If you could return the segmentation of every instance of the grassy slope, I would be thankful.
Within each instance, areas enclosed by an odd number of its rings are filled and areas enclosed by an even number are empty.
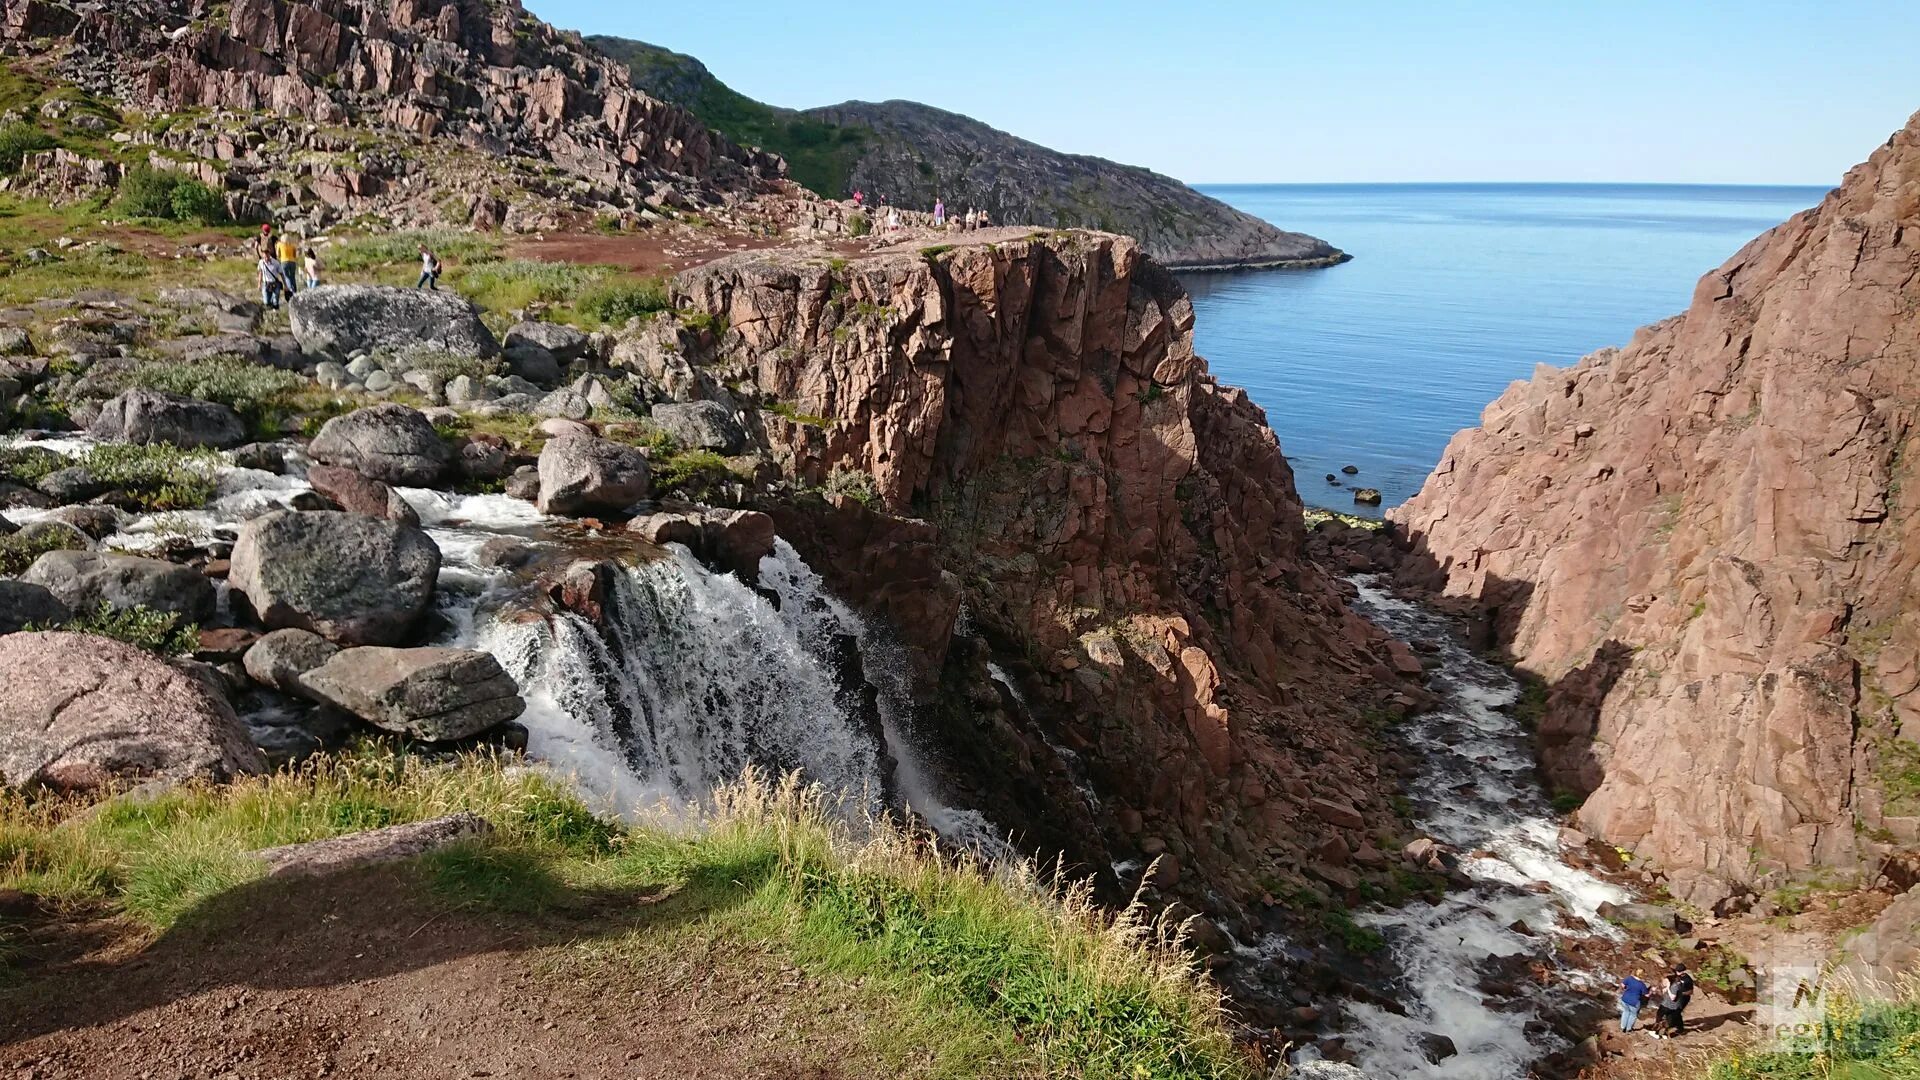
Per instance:
[[[722,83],[693,58],[641,42],[612,37],[593,36],[587,42],[628,67],[637,86],[651,94],[689,109],[702,123],[738,143],[757,146],[778,153],[788,161],[791,178],[815,192],[831,199],[846,196],[852,168],[876,136],[867,128],[824,123],[750,99]]]
[[[883,823],[857,838],[805,790],[748,783],[723,794],[706,823],[692,833],[603,822],[546,775],[481,755],[440,764],[370,747],[331,761],[224,788],[185,788],[146,800],[120,799],[94,808],[59,799],[0,794],[0,889],[15,889],[76,916],[115,912],[159,934],[258,879],[260,871],[245,851],[472,809],[498,826],[490,842],[450,848],[423,859],[418,870],[425,887],[450,907],[526,917],[559,910],[582,894],[649,902],[674,913],[672,932],[735,942],[745,955],[774,954],[820,977],[882,994],[884,1015],[864,1017],[873,1054],[898,1066],[912,1057],[916,1074],[945,1076],[1236,1077],[1250,1074],[1226,1036],[1217,996],[1197,976],[1187,955],[1135,918],[1105,919],[1075,890],[1059,890],[1018,871],[994,875],[932,855],[924,839]],[[580,943],[572,960],[606,965],[672,944],[642,927],[631,935]],[[31,978],[7,993],[35,993]]]

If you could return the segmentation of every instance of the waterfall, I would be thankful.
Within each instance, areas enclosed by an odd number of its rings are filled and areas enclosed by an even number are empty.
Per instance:
[[[850,612],[827,596],[795,553],[784,544],[762,564],[771,599],[729,575],[713,574],[677,545],[659,560],[622,568],[615,578],[601,629],[569,611],[535,621],[496,619],[480,628],[477,646],[495,654],[523,688],[530,754],[576,776],[582,784],[628,810],[660,802],[693,803],[753,765],[777,772],[795,770],[866,809],[880,809],[887,791],[885,734],[868,721],[873,685],[848,676],[846,649],[865,632]]]

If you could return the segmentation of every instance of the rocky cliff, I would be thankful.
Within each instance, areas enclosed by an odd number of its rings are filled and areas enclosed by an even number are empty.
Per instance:
[[[1421,556],[1403,573],[1491,612],[1501,643],[1550,685],[1539,721],[1541,759],[1551,782],[1582,797],[1580,826],[1665,869],[1676,894],[1707,905],[1726,899],[1733,887],[1838,871],[1872,871],[1881,852],[1920,840],[1920,596],[1920,517],[1912,509],[1920,379],[1920,120],[1917,116],[1818,205],[1761,236],[1700,282],[1689,310],[1562,371],[1544,367],[1491,404],[1478,428],[1458,434],[1418,496],[1396,513]]]
[[[687,111],[634,89],[623,68],[527,13],[516,0],[132,0],[111,4],[62,3],[57,0],[0,0],[0,39],[27,69],[135,111],[135,118],[99,110],[98,135],[131,119],[106,147],[112,160],[148,158],[156,168],[189,168],[220,189],[246,193],[263,210],[306,195],[337,208],[360,210],[377,197],[417,187],[439,202],[464,201],[461,217],[496,226],[520,203],[539,197],[583,208],[632,209],[659,202],[716,199],[754,189],[784,172],[777,157],[740,148],[704,127]]]
[[[1041,851],[1066,850],[1082,870],[1133,867],[1162,856],[1161,883],[1210,890],[1228,911],[1305,874],[1345,897],[1397,829],[1360,711],[1407,708],[1384,664],[1385,637],[1348,611],[1333,582],[1305,558],[1301,507],[1276,439],[1244,392],[1219,385],[1191,349],[1192,306],[1179,286],[1129,239],[1092,233],[960,247],[933,257],[901,254],[846,261],[810,253],[742,254],[679,276],[675,296],[701,331],[670,317],[614,357],[683,396],[716,398],[746,413],[788,478],[828,494],[775,509],[783,530],[840,593],[900,629],[927,707],[922,734],[946,755],[946,776],[961,798]]]
[[[1064,154],[997,130],[970,118],[910,101],[854,102],[800,111],[775,108],[749,99],[721,83],[693,58],[634,40],[595,36],[588,42],[629,65],[636,83],[650,93],[686,106],[709,125],[741,141],[776,151],[792,162],[794,177],[827,198],[842,198],[857,189],[900,206],[929,209],[938,197],[961,213],[967,207],[985,208],[996,222],[1118,232],[1138,238],[1150,256],[1171,268],[1200,268],[1329,265],[1347,257],[1325,241],[1274,227],[1161,174],[1089,156]]]

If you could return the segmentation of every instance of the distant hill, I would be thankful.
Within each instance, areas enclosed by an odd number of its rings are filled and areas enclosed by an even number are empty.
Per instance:
[[[1160,262],[1179,268],[1325,265],[1346,259],[1342,252],[1316,237],[1281,230],[1161,174],[1089,156],[1064,154],[995,129],[965,116],[908,101],[858,102],[794,111],[759,102],[727,87],[693,57],[630,39],[593,35],[586,42],[627,66],[637,88],[682,107],[734,142],[778,153],[787,160],[792,178],[825,197],[844,197],[856,188],[903,206],[929,208],[938,196],[957,210],[981,206],[998,222],[1101,229],[1135,236]]]

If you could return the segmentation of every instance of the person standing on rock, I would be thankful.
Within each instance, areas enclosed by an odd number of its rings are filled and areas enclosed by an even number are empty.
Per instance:
[[[864,195],[863,191],[856,188],[852,194],[852,201],[856,209],[863,207],[864,203]]]
[[[933,224],[936,229],[944,228],[946,223],[946,210],[943,200],[936,198],[933,211]]]
[[[322,264],[317,252],[313,247],[309,246],[304,250],[304,270],[306,278],[306,285],[309,290],[316,289],[320,286],[322,268]]]
[[[275,254],[279,264],[285,289],[290,298],[294,293],[299,274],[299,246],[291,232],[282,231],[275,246]]]
[[[1639,976],[1636,972],[1625,977],[1621,982],[1620,1007],[1620,1029],[1622,1033],[1631,1032],[1636,1025],[1639,1013],[1650,991],[1650,987]]]
[[[441,272],[441,265],[437,257],[430,249],[423,245],[420,249],[422,271],[416,288],[437,290],[437,282]]]

